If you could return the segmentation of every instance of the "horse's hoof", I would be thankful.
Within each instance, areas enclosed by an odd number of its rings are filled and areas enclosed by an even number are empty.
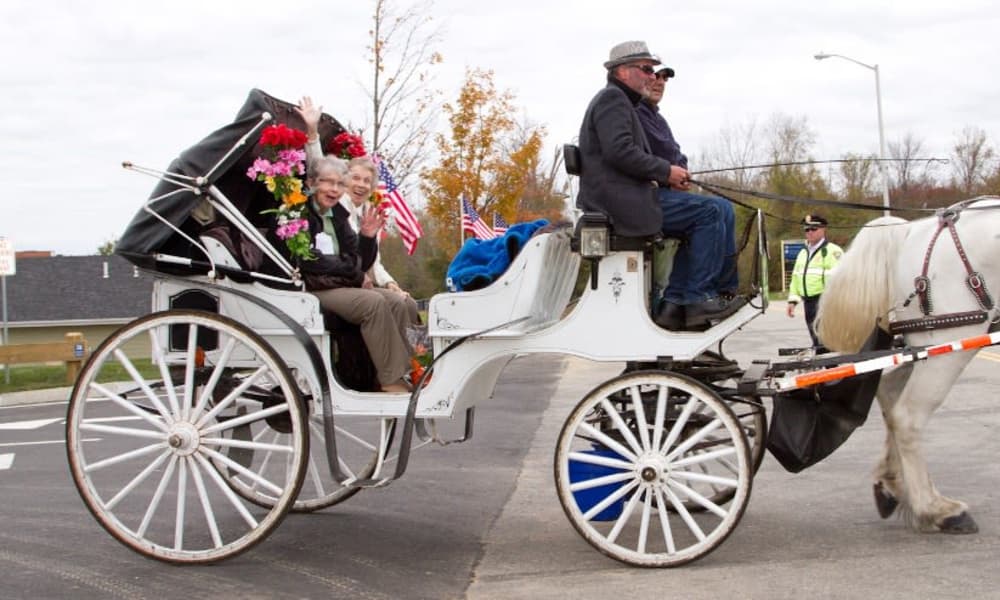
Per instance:
[[[876,505],[879,516],[884,519],[893,514],[899,503],[897,499],[885,489],[884,484],[880,481],[874,484],[873,491]]]
[[[959,534],[973,534],[978,532],[978,526],[968,512],[964,511],[962,513],[946,518],[940,525],[940,531],[944,533]]]

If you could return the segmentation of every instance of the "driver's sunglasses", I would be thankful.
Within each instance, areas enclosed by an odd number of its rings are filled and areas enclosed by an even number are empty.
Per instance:
[[[818,228],[816,227],[804,227],[803,230],[805,232],[812,232],[818,230]]]
[[[651,65],[646,65],[630,64],[629,67],[637,69],[641,71],[647,75],[655,75],[654,67]]]

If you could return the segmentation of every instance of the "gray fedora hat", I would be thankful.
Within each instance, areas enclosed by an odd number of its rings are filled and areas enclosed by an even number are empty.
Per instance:
[[[642,41],[627,41],[616,45],[609,51],[609,60],[604,63],[604,68],[609,69],[624,64],[640,60],[652,60],[657,66],[661,63],[660,59],[649,51],[646,43]]]

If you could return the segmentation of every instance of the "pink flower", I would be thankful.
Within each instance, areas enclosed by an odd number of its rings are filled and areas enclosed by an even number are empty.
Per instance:
[[[280,239],[288,239],[293,237],[301,231],[308,231],[308,221],[304,219],[294,219],[286,222],[278,226],[275,231],[277,235]]]

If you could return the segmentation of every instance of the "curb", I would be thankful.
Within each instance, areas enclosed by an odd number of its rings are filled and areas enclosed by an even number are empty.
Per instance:
[[[19,392],[8,393],[0,395],[0,407],[6,407],[21,406],[53,402],[67,402],[73,387],[61,387],[59,388],[52,388]]]

